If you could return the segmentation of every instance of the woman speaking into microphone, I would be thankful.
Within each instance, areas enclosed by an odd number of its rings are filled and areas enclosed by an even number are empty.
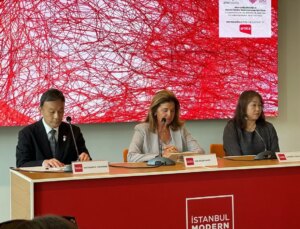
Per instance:
[[[157,92],[152,99],[147,116],[145,121],[135,126],[132,140],[129,147],[127,158],[129,162],[141,162],[148,161],[158,156],[167,157],[172,153],[184,152],[188,151],[191,152],[204,153],[204,151],[197,142],[191,135],[186,128],[184,124],[180,119],[180,104],[174,93],[168,90],[162,90]]]

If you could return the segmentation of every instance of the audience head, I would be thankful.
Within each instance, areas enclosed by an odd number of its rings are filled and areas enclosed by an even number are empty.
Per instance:
[[[56,228],[63,229],[76,229],[78,228],[76,224],[67,219],[63,217],[52,215],[45,215],[47,216],[43,216],[37,217],[31,220],[13,220],[5,222],[1,224],[0,225],[0,229],[58,229]]]
[[[34,218],[32,221],[35,224],[39,226],[39,228],[44,229],[54,229],[58,228],[63,229],[76,229],[78,228],[76,224],[65,218],[60,216],[52,215],[45,215],[47,216],[42,216]]]
[[[182,124],[182,122],[179,118],[180,114],[180,104],[174,93],[168,90],[162,90],[158,92],[157,92],[152,99],[151,103],[149,108],[148,115],[145,121],[149,123],[150,129],[153,133],[157,130],[158,122],[161,122],[162,118],[166,118],[166,125],[170,126],[173,130],[177,130]]]
[[[28,220],[22,219],[15,219],[11,220],[0,223],[0,229],[12,229],[21,228],[23,227],[18,227],[21,225],[25,223],[26,222],[28,222]]]
[[[239,127],[243,129],[245,129],[247,124],[247,120],[254,121],[257,123],[260,123],[264,124],[265,122],[265,117],[263,109],[263,105],[264,105],[262,97],[258,92],[252,90],[249,90],[242,92],[240,96],[239,97],[237,106],[235,112],[234,120]]]
[[[65,98],[62,92],[56,89],[49,89],[41,96],[39,109],[47,125],[48,125],[52,128],[57,128],[61,123],[63,118],[64,112]]]

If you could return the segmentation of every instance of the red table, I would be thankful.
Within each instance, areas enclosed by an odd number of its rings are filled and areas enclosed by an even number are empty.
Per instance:
[[[31,172],[11,170],[12,212],[12,218],[31,218],[38,215],[51,214],[75,216],[80,229],[103,228],[131,228],[144,229],[149,228],[153,229],[166,228],[187,228],[187,203],[187,198],[198,198],[216,196],[233,196],[233,218],[230,228],[240,228],[244,229],[263,228],[281,229],[286,228],[300,228],[300,213],[297,209],[300,203],[300,187],[298,183],[300,179],[300,163],[279,163],[275,160],[263,161],[235,161],[223,159],[218,159],[219,166],[206,168],[187,169],[181,164],[156,168],[139,169],[111,168],[109,174],[83,175],[75,175],[68,173],[49,173]],[[117,165],[144,166],[145,164],[124,164]],[[212,210],[217,211],[218,206],[214,205]]]

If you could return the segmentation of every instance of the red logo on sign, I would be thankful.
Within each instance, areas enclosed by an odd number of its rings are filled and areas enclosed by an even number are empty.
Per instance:
[[[249,34],[251,35],[252,33],[252,29],[250,24],[241,24],[240,27],[240,32],[244,33]]]
[[[75,169],[75,172],[83,172],[83,165],[81,164],[76,164],[74,165]]]
[[[192,158],[186,158],[186,161],[187,165],[194,165],[194,159]]]
[[[188,198],[186,202],[186,210],[187,229],[206,229],[219,228],[234,229],[233,195],[227,195],[225,196],[210,196],[204,197]]]
[[[287,160],[285,154],[277,154],[277,155],[279,158],[279,160]]]

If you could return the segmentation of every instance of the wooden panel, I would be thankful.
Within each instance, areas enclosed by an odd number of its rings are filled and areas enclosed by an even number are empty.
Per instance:
[[[32,196],[30,192],[30,182],[11,172],[11,218],[14,219],[30,219],[31,217],[31,207],[32,209],[31,202],[32,202],[31,197]]]

